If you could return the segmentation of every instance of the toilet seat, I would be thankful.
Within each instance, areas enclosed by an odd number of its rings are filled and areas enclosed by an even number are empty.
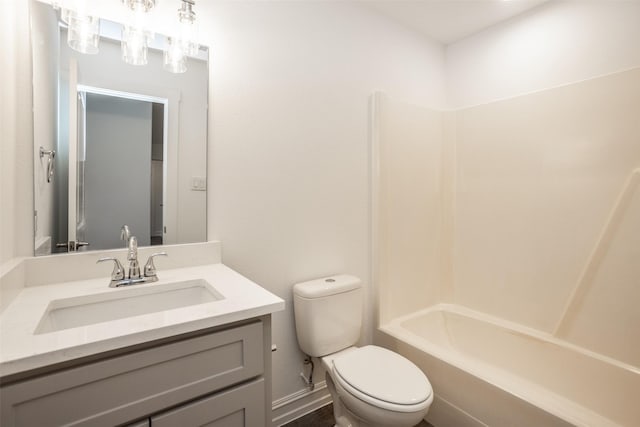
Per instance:
[[[369,404],[380,408],[398,412],[414,412],[426,409],[432,402],[432,389],[430,383],[422,371],[410,361],[396,353],[377,346],[366,346],[348,352],[333,359],[332,366],[335,381],[348,392],[359,399]]]

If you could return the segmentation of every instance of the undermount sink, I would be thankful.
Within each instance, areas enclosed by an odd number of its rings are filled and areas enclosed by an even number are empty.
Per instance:
[[[197,279],[166,284],[142,285],[136,288],[126,289],[119,288],[115,291],[92,295],[54,300],[49,304],[36,329],[34,334],[42,334],[109,321],[212,302],[225,298],[205,280]]]

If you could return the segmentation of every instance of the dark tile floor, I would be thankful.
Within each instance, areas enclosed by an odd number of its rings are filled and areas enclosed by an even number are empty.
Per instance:
[[[333,410],[332,403],[309,414],[284,425],[283,427],[334,427]],[[423,421],[415,427],[434,427],[425,421]]]

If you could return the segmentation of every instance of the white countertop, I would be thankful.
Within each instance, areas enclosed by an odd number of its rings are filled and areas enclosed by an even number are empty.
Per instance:
[[[100,278],[25,287],[21,290],[0,316],[0,377],[86,356],[175,335],[247,319],[284,310],[284,301],[226,266],[220,263],[158,271],[159,281],[123,288],[109,288],[109,276]],[[151,287],[191,279],[204,279],[216,289],[224,298],[216,301],[84,326],[38,334],[34,332],[52,300],[115,292],[138,287]]]

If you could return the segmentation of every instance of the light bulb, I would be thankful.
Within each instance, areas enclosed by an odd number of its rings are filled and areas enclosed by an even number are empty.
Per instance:
[[[100,19],[97,17],[83,15],[69,9],[67,15],[68,23],[67,42],[71,48],[79,52],[87,54],[97,54],[98,50],[100,26]]]
[[[168,46],[164,53],[163,65],[164,69],[173,73],[183,73],[187,71],[185,53],[179,41],[174,38],[168,38],[167,41]]]
[[[69,24],[69,20],[71,15],[82,16],[88,15],[86,9],[86,5],[84,0],[57,0],[52,3],[54,10],[60,10],[60,19],[65,23]]]
[[[121,46],[122,50],[122,59],[127,63],[133,65],[146,65],[148,61],[147,56],[149,39],[152,35],[147,31],[138,27],[125,26],[123,29]]]
[[[178,10],[179,30],[178,37],[184,53],[191,56],[197,56],[199,49],[199,45],[196,41],[197,37],[197,31],[196,16],[192,6],[196,5],[194,0],[182,0],[182,7]]]
[[[133,11],[140,10],[144,13],[149,12],[155,5],[155,0],[121,0],[129,9]]]

